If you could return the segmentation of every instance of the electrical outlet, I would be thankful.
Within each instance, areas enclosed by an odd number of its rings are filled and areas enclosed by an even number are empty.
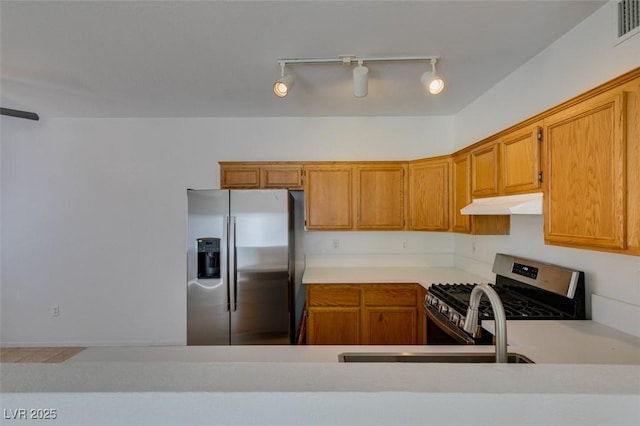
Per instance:
[[[476,251],[476,242],[472,242],[472,252],[475,253]]]
[[[58,305],[54,306],[53,305],[52,312],[52,316],[55,317],[59,317],[60,315],[60,309]]]
[[[335,250],[339,249],[340,245],[340,241],[337,239],[333,239],[332,242],[332,248]]]
[[[405,240],[403,240],[402,243],[402,247],[405,251],[408,247],[408,242]]]

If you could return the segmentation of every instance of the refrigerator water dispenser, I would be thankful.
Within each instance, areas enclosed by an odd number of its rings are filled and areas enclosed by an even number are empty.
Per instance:
[[[220,278],[220,238],[197,238],[197,264],[198,278],[209,279]]]

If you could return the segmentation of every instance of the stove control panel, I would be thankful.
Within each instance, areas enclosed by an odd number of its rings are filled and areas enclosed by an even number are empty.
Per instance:
[[[520,263],[514,262],[512,268],[512,272],[519,275],[533,279],[536,279],[538,275],[539,269],[535,267],[526,265]]]

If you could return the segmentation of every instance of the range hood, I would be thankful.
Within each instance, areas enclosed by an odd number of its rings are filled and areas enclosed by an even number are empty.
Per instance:
[[[543,193],[522,194],[517,195],[475,199],[472,203],[466,206],[460,210],[461,214],[466,215],[513,215],[517,214],[532,215],[541,215],[543,212]]]

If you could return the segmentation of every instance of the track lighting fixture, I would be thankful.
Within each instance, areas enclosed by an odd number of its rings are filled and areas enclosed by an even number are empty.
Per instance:
[[[428,71],[424,73],[421,77],[421,82],[427,89],[431,94],[439,94],[444,88],[444,83],[443,79],[436,74],[435,66],[438,58],[433,58],[430,61],[432,67],[430,72]]]
[[[273,91],[275,95],[281,98],[285,98],[293,86],[294,82],[293,76],[289,74],[285,74],[286,61],[280,61],[281,69],[281,77],[274,83],[273,87]]]
[[[358,66],[353,69],[353,95],[358,98],[365,97],[368,93],[368,67],[363,66],[363,62],[361,59],[358,63]]]
[[[285,66],[293,64],[322,64],[333,63],[349,65],[355,62],[357,65],[353,70],[353,95],[358,98],[366,97],[368,93],[368,68],[362,64],[365,62],[408,62],[429,61],[431,64],[431,70],[424,73],[421,78],[422,84],[426,86],[431,94],[438,94],[444,89],[444,81],[436,74],[435,65],[439,57],[435,56],[395,57],[367,57],[359,58],[353,55],[341,55],[337,58],[286,59],[279,59],[278,62],[281,67],[281,77],[274,83],[273,88],[274,94],[281,98],[286,97],[293,86],[293,76],[285,74]]]

